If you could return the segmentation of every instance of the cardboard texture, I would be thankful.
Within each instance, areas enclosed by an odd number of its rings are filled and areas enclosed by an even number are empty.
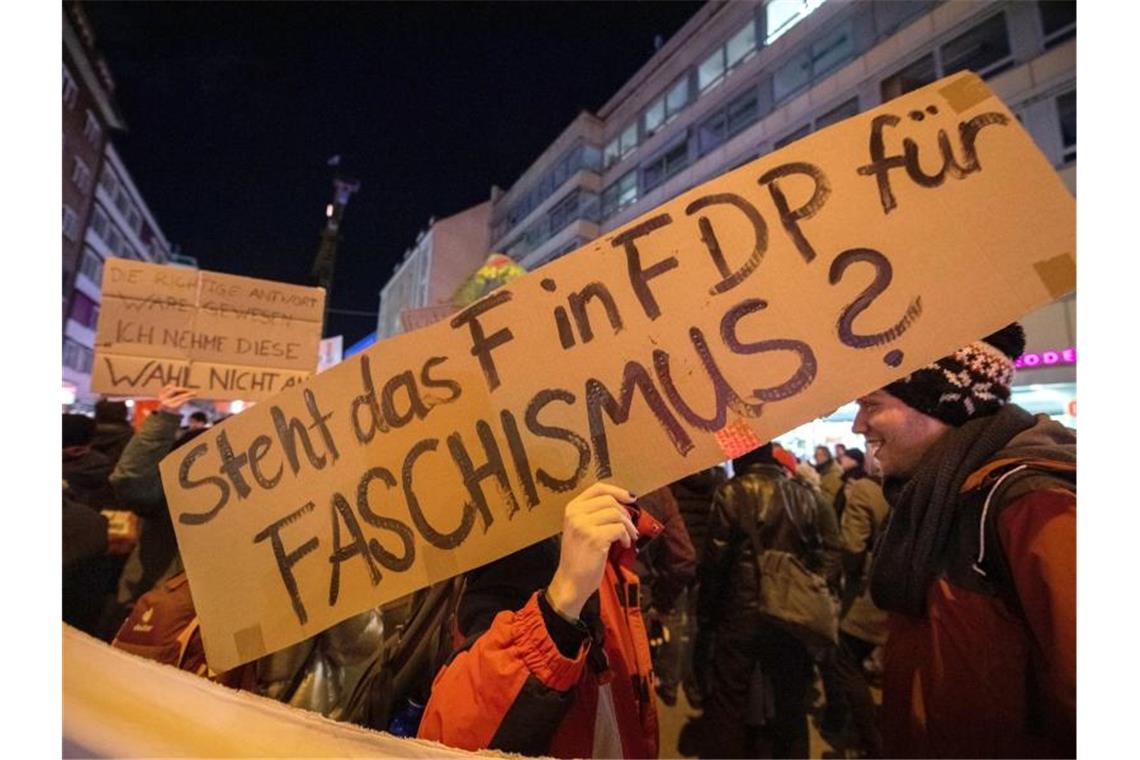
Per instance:
[[[92,390],[112,395],[153,396],[169,381],[198,389],[201,398],[261,400],[310,377],[317,367],[325,290],[212,272],[182,269],[112,257],[104,267],[102,305],[96,332]]]
[[[228,420],[161,462],[162,476],[212,668],[221,670],[310,636],[355,613],[498,558],[558,532],[566,502],[599,478],[642,493],[740,453],[981,337],[1057,297],[1056,282],[1045,283],[1034,263],[1076,251],[1074,199],[1008,109],[974,75],[963,72],[822,131],[680,195],[633,222],[487,296],[441,323],[381,342],[318,376]]]
[[[221,686],[201,677],[121,651],[64,624],[62,640],[62,731],[63,757],[150,758],[162,757],[209,758],[238,757],[279,758],[418,758],[519,757],[492,751],[468,752],[433,742],[396,736],[340,722],[263,697]]]

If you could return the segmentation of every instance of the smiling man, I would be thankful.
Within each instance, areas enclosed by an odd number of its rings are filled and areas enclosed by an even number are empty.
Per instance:
[[[1074,431],[1008,403],[1015,360],[1025,348],[1024,331],[1015,323],[860,399],[853,432],[863,435],[881,465],[892,512],[875,556],[870,589],[876,605],[892,613],[885,653],[883,685],[883,742],[888,757],[1074,757],[1076,750],[1076,440]]]

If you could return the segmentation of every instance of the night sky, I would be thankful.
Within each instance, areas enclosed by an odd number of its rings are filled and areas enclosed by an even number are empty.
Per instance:
[[[345,212],[330,308],[376,312],[379,290],[431,215],[443,218],[488,199],[492,183],[507,189],[581,110],[597,110],[653,55],[655,35],[667,40],[702,6],[700,2],[636,3],[98,3],[84,5],[117,85],[116,95],[129,130],[112,138],[166,237],[207,269],[307,284],[332,190],[328,158],[339,153],[343,169],[363,182]],[[375,329],[375,317],[330,314],[329,335],[344,334],[346,346]]]

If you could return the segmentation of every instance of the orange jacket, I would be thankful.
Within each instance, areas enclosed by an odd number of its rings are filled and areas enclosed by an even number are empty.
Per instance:
[[[967,567],[977,546],[959,555],[927,593],[927,614],[920,619],[892,613],[885,652],[883,682],[883,740],[889,757],[1074,757],[1076,750],[1076,496],[1070,489],[1048,487],[1036,488],[1009,500],[995,521],[1011,592],[1017,595],[1012,601]],[[982,471],[963,488],[980,496],[992,482]],[[962,532],[958,545],[960,550],[976,532],[977,522]],[[962,510],[970,509],[969,493],[963,493]]]
[[[499,563],[507,563],[475,593],[498,595],[503,600],[488,629],[459,651],[436,676],[417,736],[468,750],[489,748],[535,755],[544,754],[560,757],[592,757],[601,686],[609,686],[623,757],[657,757],[658,731],[653,676],[646,632],[639,607],[639,583],[635,574],[609,561],[599,590],[582,614],[584,623],[593,616],[593,634],[584,637],[574,658],[563,656],[547,628],[551,608],[539,597],[550,576],[544,570],[536,580],[532,569],[517,563],[511,568],[512,555]],[[517,611],[510,601],[522,585],[534,589],[537,582],[542,584]]]

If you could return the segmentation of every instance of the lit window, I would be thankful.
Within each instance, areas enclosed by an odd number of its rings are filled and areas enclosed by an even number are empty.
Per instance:
[[[63,66],[62,71],[63,78],[62,91],[62,98],[63,102],[69,109],[74,108],[77,99],[78,91],[78,87],[73,77],[66,66]]]
[[[687,76],[683,76],[669,91],[666,97],[666,122],[671,121],[688,104],[689,98],[689,82]]]
[[[77,241],[79,234],[79,224],[78,215],[68,206],[64,203],[62,214],[62,228],[63,236],[72,241]]]
[[[764,43],[770,45],[823,4],[824,0],[770,0],[765,7],[765,11],[767,35]]]
[[[971,70],[983,78],[987,78],[1003,71],[1013,64],[1004,13],[998,13],[941,47],[942,77],[948,76],[963,70]]]
[[[622,209],[637,201],[638,196],[637,171],[631,171],[624,175],[616,182],[612,184],[603,191],[601,201],[601,212],[603,218],[607,218]]]
[[[90,191],[92,177],[91,172],[84,161],[78,157],[74,157],[73,162],[73,169],[71,179],[74,184],[81,192],[86,193]]]
[[[1060,95],[1056,100],[1061,131],[1063,150],[1063,157],[1065,164],[1076,160],[1077,103],[1076,98],[1076,90]]]
[[[747,60],[756,49],[756,31],[755,22],[750,20],[741,30],[728,40],[726,47],[727,68],[731,69]]]
[[[636,123],[632,123],[620,134],[620,156],[624,157],[636,148],[638,143],[638,135]]]
[[[665,122],[665,97],[663,96],[652,103],[646,110],[644,114],[644,134],[648,137],[655,133]]]
[[[1076,2],[1072,0],[1044,0],[1037,3],[1044,36],[1044,44],[1047,49],[1076,36]]]
[[[607,168],[617,162],[621,158],[619,138],[616,137],[605,146],[603,153],[603,168]]]
[[[703,93],[723,80],[725,69],[724,50],[722,46],[715,51],[698,67],[698,90]]]
[[[92,146],[98,148],[102,135],[102,129],[92,112],[89,109],[86,113],[86,120],[84,130],[84,136]]]

